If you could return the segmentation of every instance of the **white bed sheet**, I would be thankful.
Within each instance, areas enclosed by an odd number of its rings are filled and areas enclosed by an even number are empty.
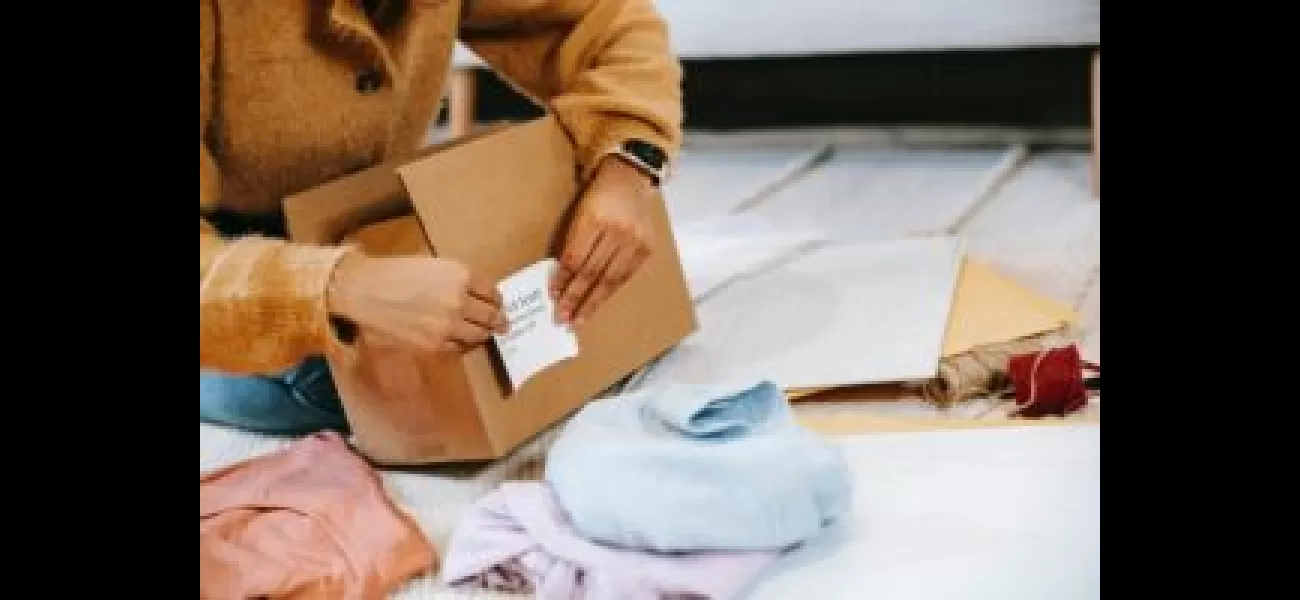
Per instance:
[[[855,481],[852,515],[841,525],[783,559],[754,586],[753,600],[784,600],[790,598],[900,600],[1078,600],[1100,598],[1100,425],[1079,425],[936,432],[861,435],[840,440]]]

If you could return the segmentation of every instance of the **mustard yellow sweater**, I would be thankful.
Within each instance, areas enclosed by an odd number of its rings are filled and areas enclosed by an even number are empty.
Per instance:
[[[591,168],[608,149],[631,137],[655,142],[674,154],[680,142],[681,110],[680,69],[671,52],[666,27],[648,0],[410,0],[405,16],[388,28],[377,30],[358,0],[200,0],[200,210],[217,208],[252,213],[276,210],[285,196],[380,162],[413,156],[438,110],[455,40],[461,40],[518,89],[556,114],[574,141],[584,168]],[[223,241],[200,216],[200,367],[245,373],[277,372],[334,344],[323,298],[333,269],[348,249],[312,246],[253,236]]]

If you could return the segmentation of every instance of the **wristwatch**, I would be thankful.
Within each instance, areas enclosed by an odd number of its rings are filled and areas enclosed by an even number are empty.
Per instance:
[[[613,152],[628,162],[648,176],[655,187],[660,186],[667,176],[666,153],[654,144],[642,140],[632,139],[624,142]]]

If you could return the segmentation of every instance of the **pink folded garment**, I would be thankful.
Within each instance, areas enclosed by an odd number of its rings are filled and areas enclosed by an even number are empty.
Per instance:
[[[665,553],[607,547],[582,538],[575,533],[549,487],[544,482],[508,482],[472,506],[457,527],[443,561],[442,578],[449,585],[462,588],[481,588],[496,591],[533,593],[541,600],[597,599],[616,598],[628,600],[719,600],[734,597],[748,586],[780,554],[770,551]]]

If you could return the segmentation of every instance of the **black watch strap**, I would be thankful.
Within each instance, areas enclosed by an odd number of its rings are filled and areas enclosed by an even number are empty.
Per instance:
[[[641,140],[633,139],[624,142],[618,149],[618,154],[636,166],[652,179],[655,186],[661,185],[666,175],[667,154],[660,148],[652,143]]]

